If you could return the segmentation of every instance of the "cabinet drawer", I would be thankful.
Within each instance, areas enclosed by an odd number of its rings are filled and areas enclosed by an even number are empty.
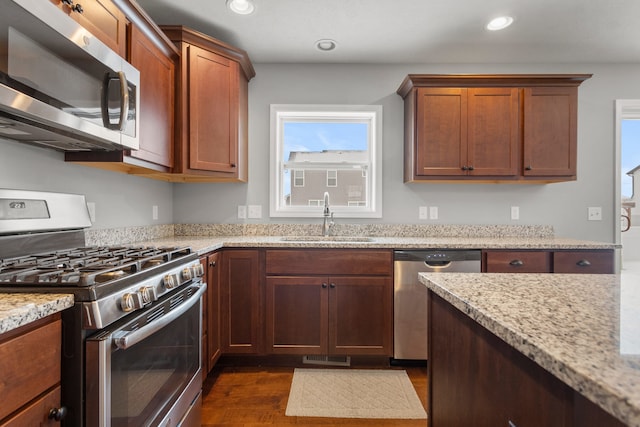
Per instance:
[[[60,382],[61,350],[61,320],[56,320],[7,340],[0,341],[0,403],[0,420]]]
[[[547,273],[551,272],[551,253],[544,251],[536,251],[532,252],[526,251],[490,251],[485,253],[485,272],[490,273]]]
[[[554,273],[577,273],[600,274],[614,274],[614,260],[612,251],[562,251],[560,252],[554,252],[553,257]]]
[[[317,249],[297,250],[270,250],[266,252],[266,274],[271,275],[332,274],[330,275],[379,275],[384,276],[392,274],[392,252],[383,250]]]
[[[48,426],[56,426],[61,423],[49,418],[49,413],[51,409],[60,407],[61,397],[61,388],[58,386],[40,398],[33,402],[8,420],[0,425],[0,427],[12,427],[39,426],[43,427]]]

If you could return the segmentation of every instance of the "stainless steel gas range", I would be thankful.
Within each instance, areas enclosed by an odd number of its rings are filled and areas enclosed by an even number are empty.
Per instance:
[[[197,255],[187,247],[85,247],[84,229],[90,224],[83,196],[53,193],[0,189],[0,292],[67,293],[74,295],[75,305],[62,313],[63,329],[62,392],[64,426],[200,426],[201,376],[202,295],[207,288],[202,278],[204,272]]]

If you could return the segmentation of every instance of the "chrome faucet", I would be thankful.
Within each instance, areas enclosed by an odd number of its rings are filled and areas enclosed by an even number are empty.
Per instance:
[[[323,218],[324,216],[323,224],[323,228],[322,235],[326,237],[331,235],[331,229],[334,224],[333,218],[333,214],[330,210],[329,205],[329,193],[325,191],[324,196],[324,211]]]

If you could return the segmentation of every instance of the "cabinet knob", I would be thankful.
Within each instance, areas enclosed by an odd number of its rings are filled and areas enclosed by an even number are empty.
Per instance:
[[[462,168],[460,168],[464,171],[467,171],[468,169],[468,167],[466,166],[462,166]]]
[[[474,169],[474,168],[472,165],[468,167],[469,172],[470,171],[473,171]]]
[[[327,288],[328,284],[327,286],[327,283],[322,283],[322,288]]]
[[[330,283],[330,288],[335,288],[336,287],[335,283]]]
[[[588,260],[584,259],[577,261],[576,265],[580,267],[586,267],[591,266],[591,264]]]
[[[529,171],[532,170],[532,166],[531,165],[527,165],[525,168],[525,170]]]
[[[510,265],[515,267],[519,267],[524,265],[524,263],[523,261],[518,259],[515,259],[509,262]]]
[[[216,265],[216,261],[213,261],[209,263],[210,268],[211,267],[215,267]]]
[[[75,12],[76,12],[80,14],[83,14],[84,11],[82,6],[80,5],[82,4],[76,4],[71,7],[71,9]]]
[[[231,163],[230,165],[232,168],[236,168],[236,164],[235,163]]]
[[[61,421],[66,417],[67,413],[67,408],[63,406],[59,408],[54,408],[50,409],[48,416],[48,420],[49,419],[57,421]]]

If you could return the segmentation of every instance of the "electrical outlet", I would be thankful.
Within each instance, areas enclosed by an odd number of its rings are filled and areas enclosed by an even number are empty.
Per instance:
[[[433,206],[429,207],[429,218],[432,220],[437,220],[438,218],[438,207],[436,206]]]
[[[518,206],[511,206],[511,220],[519,220],[520,215],[519,208]]]
[[[93,223],[95,223],[96,217],[96,207],[95,202],[88,202],[86,203],[90,221]]]
[[[598,221],[602,220],[602,208],[600,207],[588,207],[588,220],[593,221]]]
[[[419,219],[422,220],[427,220],[428,218],[428,210],[427,206],[420,206],[419,209]]]
[[[238,205],[238,209],[237,214],[238,219],[246,219],[247,217],[247,209],[246,205]]]
[[[261,206],[262,205],[249,205],[248,208],[248,218],[253,219],[258,219],[262,217]]]
[[[153,205],[152,208],[152,219],[154,220],[158,220],[158,207],[157,205]]]

